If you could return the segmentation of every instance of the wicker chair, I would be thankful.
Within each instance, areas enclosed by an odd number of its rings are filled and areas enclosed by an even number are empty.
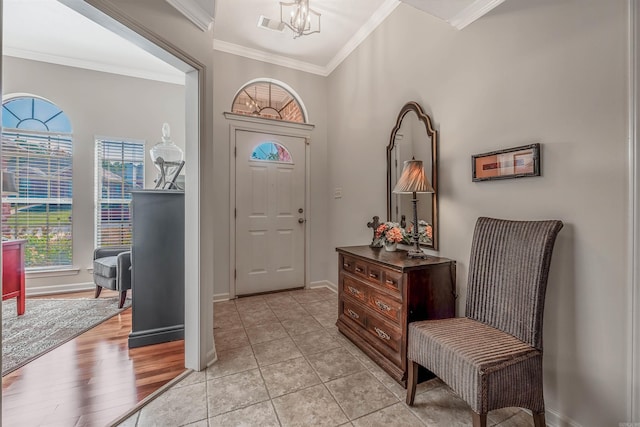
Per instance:
[[[542,375],[542,332],[544,301],[551,257],[556,237],[563,225],[561,221],[513,221],[479,217],[476,224],[471,251],[468,278],[466,317],[414,322],[409,325],[407,357],[408,361],[407,404],[413,406],[419,365],[426,367],[452,388],[473,410],[473,427],[486,426],[487,414],[491,410],[507,407],[522,407],[532,411],[536,427],[545,427]]]

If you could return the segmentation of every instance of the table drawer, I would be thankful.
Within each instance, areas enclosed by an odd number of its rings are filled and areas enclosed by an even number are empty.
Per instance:
[[[371,310],[378,313],[392,322],[397,326],[401,325],[403,309],[402,303],[394,300],[380,293],[370,289],[368,293],[368,297],[367,304],[370,309]]]
[[[355,268],[355,259],[350,257],[344,256],[342,256],[342,262],[341,269],[348,272],[353,273]]]
[[[367,324],[366,326],[369,333],[379,342],[390,348],[395,354],[399,354],[401,350],[402,333],[400,329],[385,322],[380,320],[373,316],[369,316],[367,320]]]
[[[343,290],[344,294],[350,297],[365,303],[367,302],[367,285],[354,278],[344,275],[342,279],[343,281]]]
[[[343,315],[347,318],[361,326],[366,328],[367,319],[366,310],[357,304],[349,302],[346,298],[343,302]]]
[[[397,292],[398,294],[402,295],[403,279],[403,275],[401,272],[390,270],[384,269],[383,274],[381,281],[382,286],[386,289]]]

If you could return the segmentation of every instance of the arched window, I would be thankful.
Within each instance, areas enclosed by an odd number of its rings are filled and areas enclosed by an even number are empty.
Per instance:
[[[292,163],[292,157],[286,147],[276,142],[263,142],[254,149],[251,156],[251,160],[256,160],[286,163]]]
[[[25,260],[27,268],[68,266],[72,264],[72,129],[69,119],[61,109],[46,99],[30,95],[22,95],[3,100],[2,127],[3,173],[2,206],[3,212],[2,237],[12,239],[26,239]]]
[[[233,113],[241,114],[286,121],[302,123],[306,123],[307,119],[306,114],[302,105],[297,96],[283,84],[268,80],[257,80],[249,83],[239,90],[233,102],[232,109]]]

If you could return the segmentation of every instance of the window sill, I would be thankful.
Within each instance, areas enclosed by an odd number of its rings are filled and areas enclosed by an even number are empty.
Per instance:
[[[75,267],[66,267],[62,268],[55,268],[43,269],[25,270],[25,278],[42,278],[51,277],[70,276],[79,274],[81,268]]]

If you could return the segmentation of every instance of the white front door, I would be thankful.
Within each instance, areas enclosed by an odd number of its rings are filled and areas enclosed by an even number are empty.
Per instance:
[[[236,193],[236,219],[235,223],[236,249],[236,295],[244,295],[292,288],[304,286],[305,186],[305,138],[279,135],[242,130],[236,130]]]

